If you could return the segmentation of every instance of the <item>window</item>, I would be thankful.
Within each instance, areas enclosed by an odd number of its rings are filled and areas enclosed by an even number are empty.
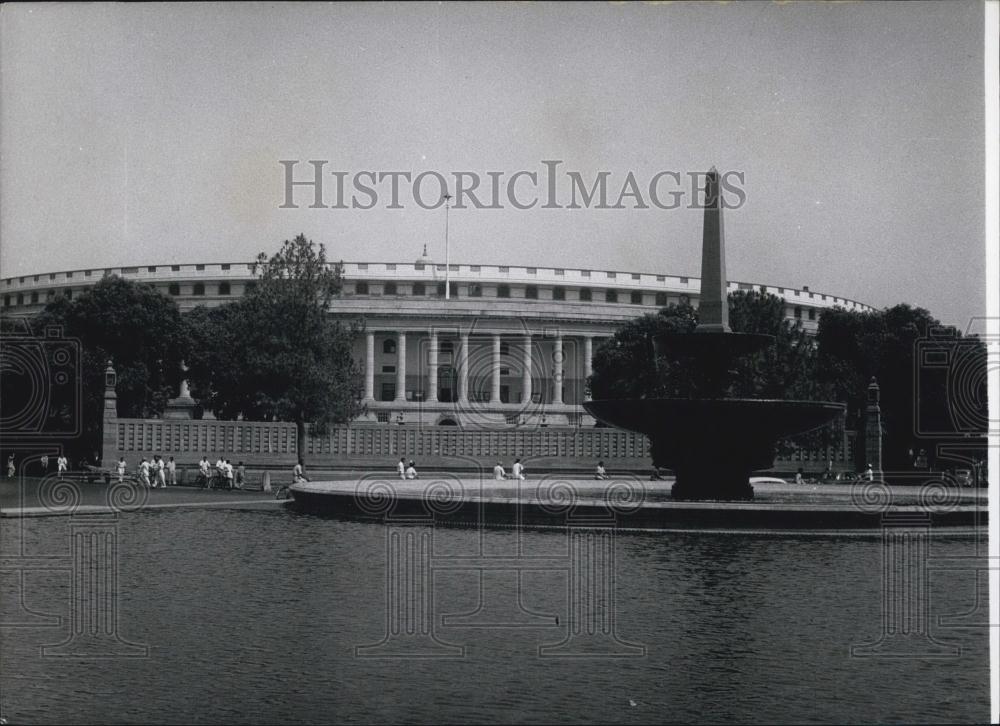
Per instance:
[[[657,279],[658,282],[665,282],[666,277],[662,275],[658,275],[656,279]]]
[[[615,279],[616,277],[616,272],[607,272],[606,275],[608,279]]]
[[[37,291],[31,293],[31,303],[38,303],[39,301],[39,295]]]
[[[56,277],[55,273],[50,273],[49,275],[49,279],[53,281]]]
[[[396,373],[396,365],[383,365],[381,369],[383,373]]]
[[[133,274],[138,272],[138,267],[124,267],[120,269],[122,274]],[[35,279],[37,280],[38,278],[36,275]]]
[[[155,266],[148,266],[147,269],[147,271],[151,273],[155,273],[157,271],[157,267]]]
[[[4,296],[4,307],[10,307],[11,305],[11,296],[8,294]]]
[[[396,282],[388,282],[384,284],[384,289],[383,291],[385,295],[398,295],[398,290]]]
[[[172,271],[176,271],[174,272],[180,271],[180,265],[172,265],[171,268]]]
[[[641,305],[643,301],[643,295],[641,291],[631,291],[630,296],[630,300],[631,304]]]
[[[436,295],[443,298],[445,295],[445,282],[439,282],[436,286]]]
[[[510,298],[510,286],[505,284],[500,284],[497,289],[497,298]]]
[[[230,270],[230,264],[221,264],[220,266],[222,270]]]
[[[610,289],[606,289],[605,296],[606,302],[613,303],[618,303],[618,294],[616,290]]]
[[[71,288],[67,288],[64,292],[66,299],[71,300],[73,295],[72,294],[72,290]]]
[[[794,316],[797,320],[802,318],[802,310],[801,306],[795,306],[794,311]]]
[[[35,280],[33,281],[39,281],[39,275],[34,275],[33,279]]]
[[[367,270],[368,268],[368,264],[366,263],[359,263],[356,267],[360,270]]]
[[[591,275],[591,271],[589,270],[581,270],[581,276],[584,277],[589,278]]]
[[[482,286],[479,284],[470,284],[468,288],[468,297],[482,297]]]
[[[24,297],[23,293],[18,293],[17,298],[17,305],[23,305],[24,303]]]
[[[381,386],[381,401],[392,401],[395,397],[396,388],[394,382],[383,382]]]
[[[415,282],[412,287],[412,294],[415,296],[422,296],[426,295],[426,288],[424,283],[420,282]]]
[[[665,307],[667,304],[667,294],[664,292],[657,292],[655,295],[655,305],[659,307]]]
[[[808,311],[808,317],[810,321],[815,321],[816,319],[816,309],[811,307]]]
[[[777,287],[777,291],[779,295],[783,295],[784,293],[784,288],[779,287],[778,289]]]
[[[89,277],[92,276],[92,271],[90,270],[86,270],[84,274],[85,274],[85,277]],[[21,282],[25,281],[23,280],[25,279],[21,278]]]
[[[168,287],[168,294],[172,296],[176,296],[180,295],[180,285],[177,283],[171,283]]]
[[[525,298],[530,299],[538,299],[538,290],[537,286],[533,285],[528,285],[525,289]]]
[[[480,272],[481,270],[481,266],[479,265],[471,265],[470,268],[470,272]]]
[[[201,296],[205,294],[205,288],[204,283],[195,283],[193,289],[193,294],[197,296]]]
[[[683,284],[688,284],[689,280],[689,278],[687,277],[680,277],[680,283]]]
[[[196,266],[196,270],[198,271],[202,271],[205,269],[205,265],[203,264],[197,264]]]
[[[359,295],[369,295],[369,287],[367,281],[358,281],[355,285],[355,293]]]
[[[396,269],[396,264],[392,263],[387,263],[386,266],[386,270],[389,271],[395,271]]]
[[[67,279],[72,279],[73,277],[73,272],[66,272],[65,275]],[[8,285],[10,281],[8,279]]]
[[[565,270],[563,269],[558,269],[558,268],[554,270],[555,275],[558,276],[564,276],[565,274]]]
[[[449,282],[450,297],[458,297],[458,290],[457,283],[453,282]],[[445,282],[441,282],[437,284],[437,295],[440,297],[445,297]]]
[[[508,342],[501,342],[500,349],[500,355],[510,355],[510,347]]]
[[[396,354],[397,350],[396,341],[392,339],[386,339],[383,343],[383,354]]]
[[[499,268],[499,272],[502,273],[509,273],[509,266],[500,266]]]
[[[450,264],[449,266],[449,270],[452,271],[459,271],[461,267],[457,264]]]
[[[20,283],[24,283],[25,279],[24,277],[20,277],[19,280]]]
[[[537,274],[537,268],[533,267],[527,267],[526,270],[527,274]]]
[[[637,273],[632,273],[630,277],[634,280],[641,280],[641,274]]]
[[[55,296],[55,291],[51,289],[47,291],[46,298],[49,301],[53,300]]]
[[[500,375],[503,376],[509,376],[511,375],[509,367],[501,367],[500,370]]]
[[[690,296],[686,294],[679,295],[679,301],[680,305],[690,305]]]
[[[565,300],[565,288],[557,286],[553,288],[553,300]]]
[[[440,344],[440,352],[445,353],[450,353],[454,352],[454,341],[442,341]]]
[[[580,301],[592,301],[592,292],[590,288],[580,288]]]
[[[415,271],[416,270],[420,271],[425,269],[425,264],[423,263],[418,262],[414,264]]]
[[[220,282],[218,288],[218,294],[221,296],[227,296],[231,294],[231,288],[229,282]]]

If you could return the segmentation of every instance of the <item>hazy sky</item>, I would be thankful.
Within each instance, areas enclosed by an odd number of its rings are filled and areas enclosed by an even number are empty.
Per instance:
[[[328,160],[327,171],[543,172],[542,161],[555,159],[587,178],[606,169],[613,200],[630,170],[643,183],[659,171],[739,170],[745,173],[747,204],[726,216],[729,278],[830,292],[881,306],[907,300],[960,327],[984,312],[982,3],[970,2],[510,5],[4,5],[1,10],[2,109],[0,113],[0,276],[90,267],[248,260],[300,232],[327,245],[332,259],[412,262],[426,242],[433,257],[443,258],[444,210],[424,210],[405,197],[405,209],[308,209],[309,193],[296,192],[301,209],[279,209],[285,195],[281,159]],[[452,210],[450,230],[453,262],[623,269],[698,276],[701,214],[689,209],[512,209]]]

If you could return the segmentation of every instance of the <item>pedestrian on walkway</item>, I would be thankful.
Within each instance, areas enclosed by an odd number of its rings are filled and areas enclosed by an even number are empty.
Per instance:
[[[124,477],[126,473],[127,469],[127,465],[124,457],[120,457],[119,461],[117,463],[116,467],[118,479],[118,483],[123,483]]]
[[[40,463],[42,471],[43,478],[47,473],[49,462],[49,458],[47,454],[43,454],[40,459]]]
[[[494,479],[497,480],[502,480],[506,479],[506,473],[501,463],[500,464],[499,460],[493,469]]]
[[[167,481],[170,486],[176,486],[177,482],[176,475],[176,463],[173,456],[171,456],[167,464]]]
[[[68,458],[64,455],[60,455],[57,459],[57,467],[58,477],[61,479],[68,469]]]
[[[15,460],[15,456],[13,453],[9,455],[7,462],[7,479],[13,479],[15,475],[16,469]]]
[[[401,480],[406,478],[406,467],[405,458],[401,457],[397,465],[397,471],[398,475]]]

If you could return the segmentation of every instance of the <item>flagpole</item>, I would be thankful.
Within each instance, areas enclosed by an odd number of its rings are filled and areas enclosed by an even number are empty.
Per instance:
[[[444,196],[446,207],[445,251],[445,299],[450,301],[450,259],[449,236],[449,221],[450,203],[451,195],[446,192]]]

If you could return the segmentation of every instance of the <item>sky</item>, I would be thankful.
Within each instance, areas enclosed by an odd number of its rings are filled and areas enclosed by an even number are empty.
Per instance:
[[[545,173],[545,159],[590,179],[607,170],[612,201],[631,171],[642,189],[657,172],[700,173],[711,167],[742,173],[745,204],[725,213],[729,279],[833,293],[880,307],[908,301],[961,328],[985,312],[983,180],[983,14],[981,2],[912,3],[410,4],[3,5],[0,9],[0,277],[94,267],[236,261],[275,251],[298,232],[326,245],[330,259],[411,262],[425,245],[436,260],[444,257],[444,209],[425,209],[401,192],[402,209],[388,209],[386,182],[373,209],[308,208],[312,192],[295,189],[296,209],[285,208],[284,160],[298,160],[296,179],[310,178],[309,160],[325,160],[324,171],[358,171],[455,172]],[[697,276],[700,271],[701,212],[695,208],[639,209],[627,198],[622,209],[541,209],[533,209],[452,209],[447,220],[452,262],[627,270]],[[325,204],[334,204],[334,177],[326,177]]]

